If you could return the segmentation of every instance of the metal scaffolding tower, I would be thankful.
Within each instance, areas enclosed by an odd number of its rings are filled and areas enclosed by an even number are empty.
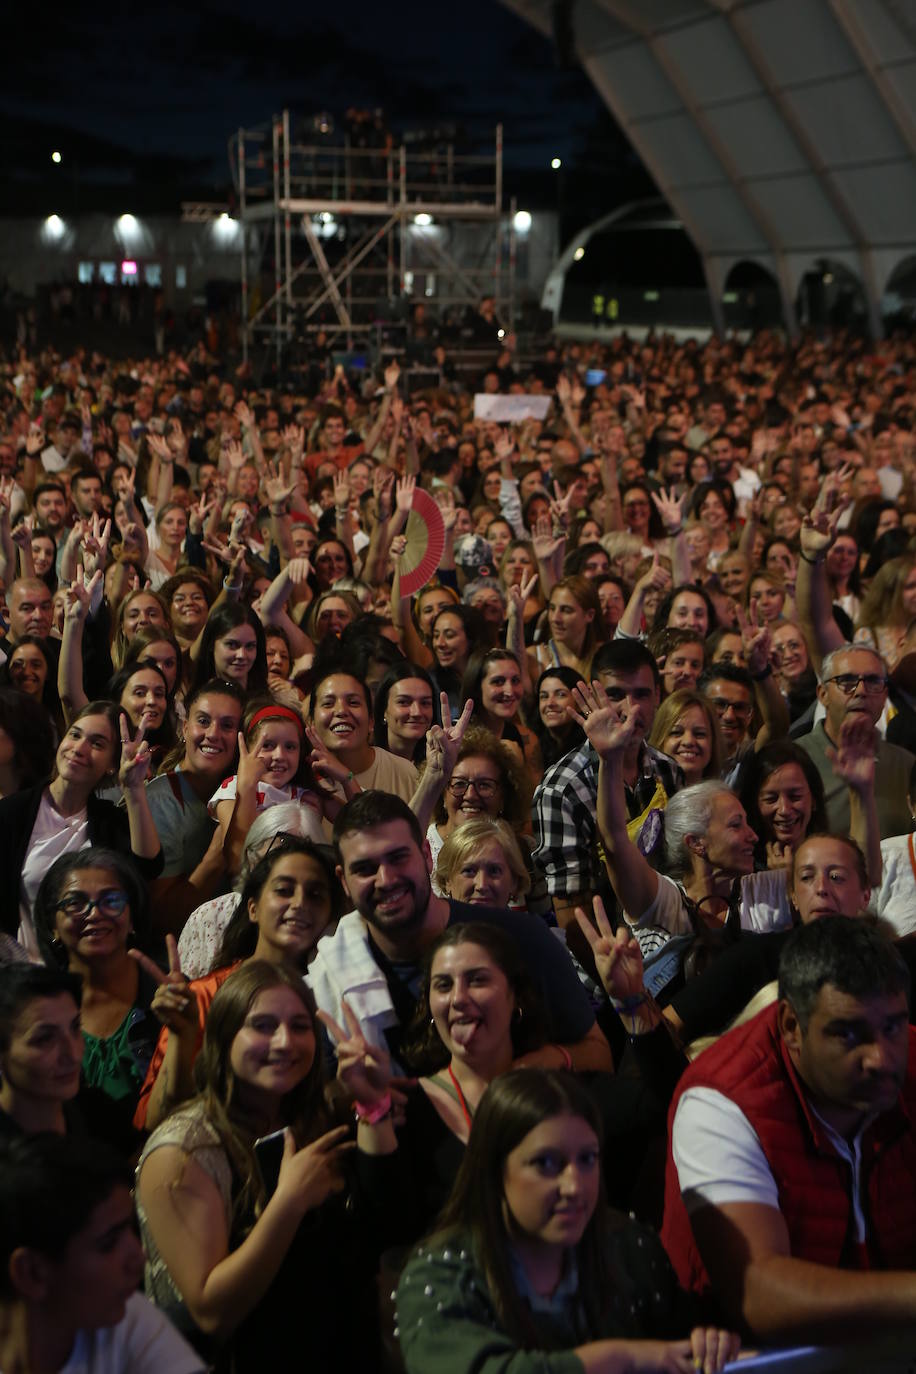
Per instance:
[[[350,350],[377,330],[381,320],[403,317],[412,304],[424,303],[440,309],[477,303],[482,296],[494,296],[498,318],[511,328],[514,311],[516,250],[513,200],[506,215],[502,209],[502,125],[496,127],[493,152],[485,155],[456,152],[454,142],[426,139],[413,145],[406,136],[398,146],[356,146],[327,121],[294,119],[286,109],[266,126],[238,130],[229,141],[229,158],[240,210],[242,335],[244,358],[258,341],[275,348],[278,365],[290,345],[321,330]]]

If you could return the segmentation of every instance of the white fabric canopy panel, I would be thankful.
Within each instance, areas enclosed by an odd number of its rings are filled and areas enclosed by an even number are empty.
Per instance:
[[[731,266],[747,258],[767,267],[779,285],[786,322],[794,328],[794,301],[802,278],[822,259],[844,264],[862,285],[872,333],[881,333],[881,298],[895,269],[916,252],[916,0],[569,0],[575,53],[693,241],[703,261],[715,311]],[[550,37],[555,0],[500,0]]]

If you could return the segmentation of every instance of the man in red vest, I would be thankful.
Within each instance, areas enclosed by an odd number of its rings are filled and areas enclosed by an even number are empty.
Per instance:
[[[716,1296],[728,1317],[760,1341],[837,1340],[916,1325],[916,1210],[916,1055],[910,1055],[909,971],[894,946],[863,920],[827,916],[800,927],[787,943],[780,960],[778,1003],[729,1033],[698,1058],[683,1075],[671,1107],[663,1239],[683,1286]]]

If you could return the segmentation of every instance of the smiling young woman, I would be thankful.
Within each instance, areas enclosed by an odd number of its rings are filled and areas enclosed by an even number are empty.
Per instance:
[[[321,1374],[338,1367],[359,1368],[358,1345],[365,1354],[371,1284],[362,1257],[368,1251],[343,1198],[348,1126],[333,1127],[324,1099],[324,1076],[313,1000],[298,970],[253,959],[231,975],[215,995],[206,1023],[198,1068],[200,1095],[161,1124],[146,1144],[137,1170],[137,1210],[147,1259],[146,1290],[151,1299],[220,1367],[231,1339],[233,1369],[243,1374],[264,1369],[264,1352],[274,1343],[290,1348],[307,1325],[311,1367]],[[271,1192],[255,1150],[257,1139],[278,1133],[279,1172]],[[341,1287],[340,1275],[346,1263],[349,1280]]]
[[[720,1369],[738,1351],[738,1337],[703,1325],[686,1332],[701,1312],[690,1312],[656,1235],[633,1220],[611,1223],[601,1179],[602,1122],[592,1100],[571,1075],[534,1069],[505,1072],[490,1084],[480,1102],[456,1185],[433,1234],[408,1262],[397,1291],[397,1322],[407,1374],[451,1374],[497,1361],[508,1366],[525,1361],[547,1370],[581,1366],[591,1371]],[[684,1339],[670,1340],[673,1332],[684,1332]]]

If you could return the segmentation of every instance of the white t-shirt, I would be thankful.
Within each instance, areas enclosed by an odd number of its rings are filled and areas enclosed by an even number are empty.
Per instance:
[[[78,851],[90,845],[87,812],[85,808],[69,817],[62,816],[54,805],[49,792],[44,790],[23,866],[20,890],[20,917],[21,923],[20,940],[31,953],[37,955],[38,949],[32,922],[32,909],[40,883],[54,861],[65,853]]]
[[[872,895],[871,908],[879,917],[893,927],[896,939],[916,933],[916,836],[908,834],[888,838],[881,841],[882,879],[879,889]]]
[[[311,812],[316,816],[314,834],[310,836],[317,843],[324,843],[324,838],[320,824],[321,814],[314,794],[295,784],[288,784],[280,788],[262,780],[257,785],[256,809],[259,814],[268,807],[292,801],[301,803],[306,813]],[[235,800],[237,795],[237,777],[233,775],[223,781],[208,802],[208,810],[210,815],[216,818],[216,807],[218,803]]]
[[[59,1374],[167,1374],[204,1374],[205,1363],[161,1312],[139,1294],[133,1294],[127,1301],[125,1315],[117,1325],[96,1330],[79,1332],[71,1354]]]
[[[741,928],[758,934],[790,927],[792,923],[792,913],[788,895],[786,870],[764,870],[743,876],[740,882],[739,912]],[[672,936],[691,933],[693,929],[680,887],[668,875],[660,874],[658,890],[654,900],[636,920],[627,912],[624,917],[633,928],[644,955],[648,956],[665,944]]]
[[[672,1127],[672,1152],[677,1171],[680,1190],[688,1215],[705,1205],[726,1205],[732,1203],[756,1203],[780,1210],[778,1188],[758,1136],[741,1109],[723,1093],[708,1087],[689,1088],[679,1102]],[[839,1156],[851,1165],[853,1211],[859,1244],[865,1241],[866,1229],[861,1192],[861,1131],[849,1142],[826,1123],[809,1102],[809,1106]]]

